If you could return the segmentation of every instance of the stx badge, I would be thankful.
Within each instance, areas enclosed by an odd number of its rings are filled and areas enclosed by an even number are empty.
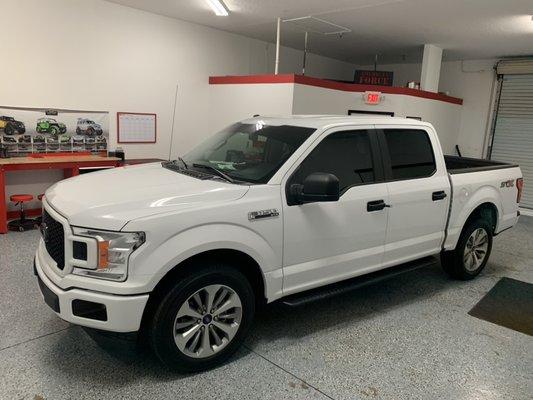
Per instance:
[[[512,180],[509,180],[501,182],[500,188],[501,188],[508,187],[506,188],[514,187],[514,180],[510,179]]]

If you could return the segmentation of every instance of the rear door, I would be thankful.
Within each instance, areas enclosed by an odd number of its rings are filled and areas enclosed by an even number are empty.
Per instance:
[[[380,202],[384,204],[388,201],[387,188],[383,178],[383,170],[377,139],[377,133],[370,127],[344,128],[326,132],[301,158],[291,169],[282,183],[284,202],[283,214],[284,224],[284,293],[289,294],[344,279],[380,268],[384,249],[388,210],[385,206],[368,209],[368,202]],[[295,205],[291,205],[287,198],[287,190],[292,183],[301,184],[305,178],[313,172],[323,172],[335,174],[340,180],[340,199],[335,202],[320,202]]]
[[[450,195],[450,186],[442,153],[436,134],[420,126],[381,126],[379,138],[384,161],[390,207],[383,263],[385,267],[398,264],[426,256],[439,253],[443,242]]]

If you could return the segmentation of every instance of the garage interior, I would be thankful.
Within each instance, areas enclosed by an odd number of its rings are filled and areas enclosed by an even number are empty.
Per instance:
[[[341,399],[530,399],[533,394],[533,4],[528,0],[497,1],[379,0],[286,1],[232,0],[1,0],[4,34],[0,36],[4,57],[0,78],[0,272],[0,398],[29,400],[130,398]],[[90,332],[58,318],[42,298],[34,271],[35,252],[42,236],[39,227],[45,192],[56,183],[102,173],[98,171],[175,160],[230,124],[249,118],[282,115],[336,115],[360,117],[399,117],[433,124],[445,155],[483,159],[519,165],[524,180],[517,225],[495,236],[489,261],[477,279],[466,281],[449,279],[438,263],[311,303],[291,307],[279,300],[258,308],[252,328],[242,347],[225,363],[200,373],[177,373],[164,366],[147,346],[137,344],[138,336]],[[21,204],[31,223],[19,232]]]

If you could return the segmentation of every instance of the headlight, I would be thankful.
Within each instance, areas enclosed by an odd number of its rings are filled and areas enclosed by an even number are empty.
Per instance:
[[[127,278],[129,256],[146,241],[144,232],[119,232],[101,231],[92,229],[73,227],[73,233],[76,235],[94,238],[97,242],[98,255],[97,256],[97,269],[89,269],[76,267],[72,270],[74,274],[118,281],[123,281]]]

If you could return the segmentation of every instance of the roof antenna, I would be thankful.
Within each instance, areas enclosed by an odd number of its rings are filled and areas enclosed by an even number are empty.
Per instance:
[[[175,118],[177,102],[178,92],[178,85],[179,87],[178,83],[176,86],[174,102],[174,107],[172,119],[171,135],[170,142],[168,158],[169,162],[171,160],[173,143],[174,133]]]
[[[306,63],[308,48],[308,32],[306,31],[305,30],[304,47],[303,60],[302,71],[302,75],[306,76],[305,75]]]

